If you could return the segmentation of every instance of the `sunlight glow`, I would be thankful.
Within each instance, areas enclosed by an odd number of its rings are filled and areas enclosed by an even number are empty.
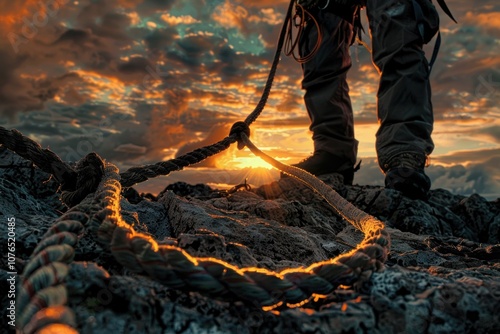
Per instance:
[[[247,168],[261,168],[272,169],[273,167],[262,159],[256,156],[252,157],[234,157],[233,162],[235,167],[240,169]]]

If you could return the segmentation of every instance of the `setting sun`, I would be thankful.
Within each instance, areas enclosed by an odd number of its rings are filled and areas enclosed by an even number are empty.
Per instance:
[[[262,159],[256,156],[250,157],[235,157],[232,162],[233,162],[235,167],[240,169],[247,168],[261,168],[272,169],[273,167]]]

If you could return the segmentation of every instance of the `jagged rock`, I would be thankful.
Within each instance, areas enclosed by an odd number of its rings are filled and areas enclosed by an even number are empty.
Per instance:
[[[494,333],[500,331],[497,312],[500,307],[500,287],[499,202],[489,202],[477,194],[467,197],[454,195],[443,189],[432,190],[428,202],[409,200],[396,191],[376,186],[344,186],[339,178],[327,175],[323,180],[359,208],[387,223],[393,244],[384,271],[372,274],[364,284],[355,287],[341,286],[327,296],[318,296],[302,307],[280,309],[274,312],[267,312],[250,302],[243,302],[234,297],[209,298],[198,293],[169,288],[147,277],[124,269],[89,229],[80,236],[65,284],[69,295],[68,305],[75,313],[78,330],[83,333],[338,333],[344,332],[361,333]],[[120,203],[122,217],[137,231],[148,234],[162,244],[177,245],[194,257],[214,257],[239,267],[259,267],[278,271],[291,267],[304,267],[336,256],[353,248],[363,239],[363,235],[338,216],[322,198],[301,183],[290,177],[250,190],[222,193],[204,185],[172,184],[156,198],[138,194],[133,188],[126,191]],[[33,250],[49,227],[66,210],[59,200],[55,181],[43,182],[50,177],[8,151],[1,150],[2,165],[25,167],[1,168],[2,176],[0,206],[0,241],[3,246],[7,241],[6,220],[12,216],[16,217],[16,270],[21,272]],[[0,262],[0,290],[7,291],[7,265],[4,256]],[[0,326],[7,328],[6,317],[1,317]],[[3,294],[1,308],[6,307],[7,297]]]
[[[190,233],[208,230],[218,235],[224,236],[225,240],[238,244],[242,244],[252,248],[255,258],[263,263],[266,268],[273,269],[287,267],[292,263],[298,264],[303,263],[312,263],[326,258],[325,251],[321,249],[319,239],[314,235],[309,234],[297,227],[282,228],[281,224],[275,221],[252,216],[246,211],[232,211],[230,216],[227,211],[222,211],[207,203],[198,200],[188,201],[177,196],[171,192],[166,192],[157,200],[168,209],[169,220],[172,224],[174,237],[178,237],[182,233]],[[243,196],[243,201],[256,196],[252,194],[241,195],[245,192],[238,192],[233,195],[239,197]],[[209,257],[210,253],[200,254]],[[243,263],[235,263],[241,266]]]
[[[494,243],[499,243],[500,239],[498,233],[490,233],[490,228],[496,218],[497,223],[498,221],[498,210],[492,210],[492,204],[488,202],[483,198],[477,194],[474,194],[469,197],[462,199],[453,209],[453,211],[462,216],[464,222],[474,233],[471,239],[481,242]]]

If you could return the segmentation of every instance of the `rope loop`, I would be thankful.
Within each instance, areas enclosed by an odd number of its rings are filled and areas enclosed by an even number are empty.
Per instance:
[[[241,150],[245,147],[245,143],[242,141],[241,137],[241,133],[244,133],[248,138],[250,135],[250,129],[247,123],[246,123],[242,121],[238,121],[233,124],[230,131],[229,135],[232,136],[233,134],[237,135],[237,146],[239,150]]]
[[[104,174],[104,163],[102,158],[94,152],[92,152],[80,160],[77,164],[75,169],[77,174],[76,177],[76,185],[74,190],[62,190],[61,199],[66,206],[72,207],[79,203],[88,195],[95,192]]]

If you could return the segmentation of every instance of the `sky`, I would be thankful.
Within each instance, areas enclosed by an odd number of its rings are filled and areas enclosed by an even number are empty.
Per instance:
[[[183,0],[15,0],[0,0],[0,125],[9,129],[16,129],[58,154],[64,161],[75,161],[94,151],[123,170],[170,159],[202,146],[211,144],[227,136],[232,123],[244,120],[258,102],[269,71],[289,0]],[[433,183],[432,189],[443,188],[462,195],[477,193],[491,200],[500,197],[500,9],[496,0],[446,0],[458,23],[454,23],[438,8],[441,19],[442,46],[431,75],[435,123],[433,137],[436,146],[427,172]],[[251,125],[251,140],[264,152],[285,163],[295,163],[311,154],[313,146],[301,88],[301,66],[292,59],[283,55],[268,103],[258,120]],[[354,63],[347,76],[353,105],[356,137],[360,142],[358,156],[363,161],[361,170],[355,174],[354,184],[383,185],[383,176],[376,163],[375,136],[378,126],[376,115],[376,94],[379,76],[365,47],[353,45],[350,51]],[[224,186],[242,183],[246,177],[251,185],[259,185],[279,178],[279,172],[272,170],[246,149],[239,151],[234,144],[227,150],[194,166],[138,185],[140,191],[157,193],[169,184],[178,181]],[[424,49],[429,57],[434,44],[432,40]],[[363,21],[367,31],[366,14],[363,10]],[[364,35],[363,40],[370,44],[370,36]]]

